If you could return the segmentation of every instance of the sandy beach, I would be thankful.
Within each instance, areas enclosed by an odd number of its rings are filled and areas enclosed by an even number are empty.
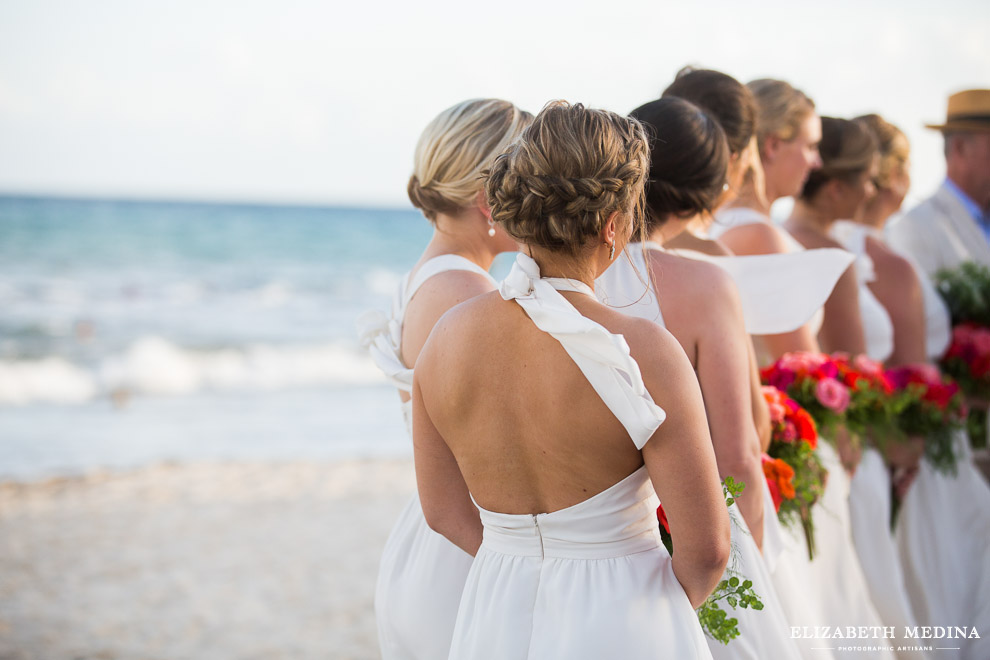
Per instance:
[[[393,522],[415,486],[411,459],[334,462],[159,465],[126,472],[106,472],[27,483],[0,483],[0,659],[59,658],[106,660],[121,658],[165,659],[378,658],[373,606],[374,582],[381,550]]]

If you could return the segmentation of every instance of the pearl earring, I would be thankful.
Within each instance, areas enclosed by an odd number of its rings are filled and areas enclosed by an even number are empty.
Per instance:
[[[488,232],[487,231],[489,237],[494,237],[496,233],[494,222],[490,217],[488,220],[489,227]]]

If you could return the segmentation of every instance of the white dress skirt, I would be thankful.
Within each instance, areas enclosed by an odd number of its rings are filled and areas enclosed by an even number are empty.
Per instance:
[[[761,598],[765,609],[729,609],[728,614],[738,620],[739,636],[725,645],[708,638],[710,651],[716,660],[759,660],[763,658],[799,658],[798,650],[790,637],[788,622],[775,591],[766,559],[774,562],[781,551],[782,535],[766,481],[762,479],[759,485],[753,485],[762,491],[766,508],[764,518],[764,551],[762,555],[736,505],[730,508],[733,553],[728,568],[737,571],[753,582],[753,589]],[[626,313],[664,325],[657,292],[652,285],[648,288],[649,271],[646,265],[646,256],[650,250],[664,251],[662,247],[654,243],[635,243],[627,246],[626,254],[620,256],[596,282],[596,295],[605,303]],[[803,303],[787,313],[775,312],[777,322],[799,327],[806,319],[795,320],[801,315],[814,313],[814,309]],[[763,316],[751,312],[746,322],[768,323]],[[737,275],[748,271],[744,268],[735,268]],[[762,272],[766,270],[763,266],[750,261]],[[730,258],[721,260],[721,265],[725,267]]]
[[[375,610],[382,660],[428,660],[447,657],[464,583],[473,560],[471,556],[428,527],[421,508],[418,494],[414,494],[401,513],[386,542],[380,563],[375,594]],[[452,270],[470,271],[488,277],[494,287],[496,283],[485,270],[458,255],[444,255],[425,262],[412,279],[406,274],[393,300],[391,315],[374,312],[367,313],[358,321],[363,342],[369,346],[372,357],[393,385],[402,391],[411,391],[413,371],[405,366],[401,357],[402,322],[407,305],[422,284],[435,275]],[[411,437],[411,404],[402,404],[403,417]]]
[[[619,657],[628,660],[711,658],[698,618],[674,573],[670,557],[661,542],[656,510],[659,503],[645,466],[609,488],[573,506],[552,512],[535,514],[508,514],[480,509],[484,537],[465,584],[449,657],[453,660],[504,660],[543,659],[594,660]],[[649,395],[624,339],[581,315],[556,289],[595,294],[583,284],[567,280],[541,279],[536,262],[521,254],[501,288],[503,298],[516,300],[538,327],[558,339],[598,393],[630,434],[631,440],[640,450],[666,416]]]

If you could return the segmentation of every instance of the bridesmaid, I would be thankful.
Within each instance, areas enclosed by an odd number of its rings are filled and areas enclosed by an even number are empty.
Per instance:
[[[655,324],[624,315],[597,302],[593,283],[637,229],[649,154],[639,122],[609,112],[556,102],[546,106],[522,137],[496,160],[486,184],[495,219],[525,247],[499,291],[459,305],[438,322],[420,356],[413,389],[415,454],[418,483],[427,521],[467,552],[477,554],[463,594],[450,657],[599,659],[710,658],[693,606],[699,606],[719,580],[729,556],[729,525],[700,393],[689,363],[675,339]],[[675,548],[672,560],[662,546],[656,517],[657,493],[662,498]]]
[[[885,452],[866,446],[849,486],[850,530],[869,593],[883,624],[902,631],[917,624],[907,598],[903,577],[893,540],[888,530],[891,513],[891,480],[888,465],[910,470],[920,459],[922,446],[920,442],[907,445],[899,443],[880,443]],[[785,225],[807,246],[840,245],[833,237],[838,219],[855,217],[875,192],[873,183],[878,171],[877,144],[871,133],[855,122],[823,116],[820,150],[823,166],[811,173],[795,203],[791,217]],[[856,300],[841,300],[852,308],[833,306],[831,314],[845,313],[861,321],[864,334],[859,339],[865,344],[867,356],[879,362],[887,360],[893,352],[894,329],[888,314],[872,293],[869,283],[876,280],[873,265],[861,248],[856,270],[859,283]],[[836,348],[856,354],[854,342],[847,343]],[[836,322],[826,310],[825,328]]]
[[[758,178],[748,177],[738,198],[717,215],[712,229],[736,254],[763,254],[804,251],[807,247],[769,219],[770,205],[779,198],[799,194],[813,169],[822,165],[817,146],[821,138],[821,121],[810,98],[784,81],[762,79],[749,84],[758,105],[757,140],[764,177],[762,190]],[[857,557],[850,545],[851,533],[848,506],[849,480],[842,463],[855,467],[858,457],[842,433],[835,439],[843,460],[827,441],[818,443],[818,456],[829,473],[823,498],[813,509],[817,546],[815,561],[809,563],[802,540],[789,535],[790,543],[774,568],[773,580],[793,626],[820,625],[823,620],[858,625],[880,625]],[[791,333],[758,337],[765,357],[772,360],[789,351],[844,350],[863,353],[865,342],[858,313],[858,282],[852,265],[837,282],[821,314],[799,330]],[[830,310],[840,309],[851,321],[852,328],[840,328],[832,322],[828,331],[820,333]],[[801,639],[799,643],[803,656],[813,659],[822,652],[812,640]],[[844,655],[835,649],[833,656]]]
[[[765,606],[761,611],[738,609],[731,614],[739,620],[740,636],[726,645],[708,641],[714,658],[799,658],[798,648],[789,637],[789,627],[760,554],[766,517],[775,515],[772,505],[767,509],[766,483],[761,462],[762,450],[752,415],[750,352],[736,287],[724,270],[713,264],[666,253],[662,246],[702,215],[710,214],[724,193],[723,186],[731,156],[722,127],[692,103],[672,95],[636,108],[631,114],[643,123],[650,138],[650,171],[647,192],[646,243],[629,245],[625,255],[599,278],[599,297],[622,312],[659,322],[675,336],[692,363],[702,391],[720,476],[731,476],[747,485],[733,514],[733,541],[738,552],[736,569],[752,581]]]
[[[462,102],[440,113],[425,129],[417,144],[408,192],[412,204],[421,210],[434,227],[433,236],[416,265],[404,278],[393,302],[391,318],[366,316],[365,342],[370,344],[372,356],[398,390],[407,427],[411,425],[412,368],[435,323],[447,310],[466,300],[497,288],[488,271],[497,254],[516,250],[516,244],[493,221],[482,188],[481,173],[507,145],[513,141],[531,121],[533,116],[502,100],[482,99]],[[376,588],[375,609],[383,660],[447,658],[461,592],[473,558],[427,527],[418,497],[413,497],[399,518],[384,548]]]
[[[961,454],[955,476],[936,471],[928,461],[923,459],[916,479],[904,495],[896,526],[896,540],[910,604],[920,624],[939,625],[959,620],[982,631],[990,628],[990,559],[985,550],[985,540],[990,537],[990,489],[976,470],[967,451],[968,441],[964,436],[958,444]],[[855,218],[867,235],[865,248],[877,267],[877,285],[882,288],[902,288],[912,293],[915,309],[907,308],[908,295],[893,303],[906,306],[901,312],[893,311],[886,298],[878,294],[894,321],[894,354],[900,363],[929,361],[936,363],[951,342],[950,313],[933,285],[914,260],[891,251],[893,264],[895,258],[905,258],[912,272],[882,268],[888,246],[883,242],[883,230],[890,217],[898,212],[910,185],[909,168],[910,145],[903,132],[877,115],[866,115],[855,120],[871,130],[879,141],[880,163],[876,181],[877,193]],[[952,640],[962,647],[960,658],[990,658],[989,636],[978,639]],[[918,339],[915,332],[899,332],[899,323],[916,322],[922,315],[924,335]],[[914,294],[914,280],[919,284],[920,300]],[[894,284],[883,280],[896,277]]]

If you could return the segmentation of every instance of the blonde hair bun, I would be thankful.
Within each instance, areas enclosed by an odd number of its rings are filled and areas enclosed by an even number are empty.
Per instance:
[[[420,137],[415,150],[413,173],[407,186],[407,193],[412,204],[421,210],[434,223],[438,214],[452,214],[473,204],[477,194],[483,187],[481,173],[522,131],[532,120],[532,115],[517,108],[507,101],[496,99],[472,99],[453,106],[443,111],[427,125]]]

